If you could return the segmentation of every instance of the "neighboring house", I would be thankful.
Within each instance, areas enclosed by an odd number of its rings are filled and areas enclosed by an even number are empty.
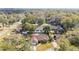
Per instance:
[[[59,25],[55,26],[54,27],[52,24],[51,29],[55,31],[55,33],[60,34],[65,30],[60,26]]]
[[[40,44],[42,42],[46,42],[50,39],[49,38],[46,34],[32,34],[31,43],[32,41],[32,46],[33,48],[31,49],[36,50],[35,48],[39,42]]]
[[[49,24],[54,25],[55,25],[55,26],[60,24],[59,21],[60,21],[60,17],[56,16],[54,17],[49,21],[48,22]]]
[[[52,27],[52,29],[57,31],[58,32],[62,32],[66,29],[64,27],[60,22],[60,20],[61,18],[57,16],[58,17],[54,17],[47,23],[50,24]]]
[[[44,27],[49,26],[51,25],[49,24],[42,24],[42,25],[36,28],[34,32],[36,33],[40,33],[44,32],[43,29]]]
[[[44,27],[49,26],[51,29],[51,31],[54,31],[61,34],[64,30],[60,25],[56,25],[55,27],[55,25],[47,24],[42,24],[42,25],[35,29],[35,33],[40,33],[44,32],[43,29]]]

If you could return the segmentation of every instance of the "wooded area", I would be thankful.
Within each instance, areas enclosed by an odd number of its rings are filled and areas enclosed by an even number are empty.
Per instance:
[[[0,9],[0,51],[79,51],[79,10],[77,9]]]

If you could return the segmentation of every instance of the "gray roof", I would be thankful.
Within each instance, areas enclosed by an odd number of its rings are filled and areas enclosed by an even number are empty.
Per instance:
[[[51,28],[55,30],[62,30],[64,29],[60,26],[52,26]]]
[[[42,29],[46,26],[52,26],[49,24],[42,24],[42,25],[35,29],[35,31],[40,30],[44,30]]]

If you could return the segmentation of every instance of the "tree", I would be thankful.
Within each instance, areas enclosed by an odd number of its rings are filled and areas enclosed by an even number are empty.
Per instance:
[[[72,45],[79,46],[79,36],[75,35],[77,36],[74,36],[71,40],[70,38],[70,42]]]
[[[24,19],[21,21],[22,25],[26,25],[25,24],[27,20],[28,19]]]
[[[64,28],[65,28],[65,31],[70,30],[73,26],[74,28],[74,23],[72,19],[65,19],[61,20],[61,22],[62,23]]]
[[[26,23],[25,25],[25,29],[29,31],[34,31],[36,27],[36,25],[34,24]]]
[[[73,45],[72,44],[69,48],[69,51],[79,51],[79,48]]]
[[[2,39],[4,40],[0,40],[0,50],[3,51],[29,51],[30,49],[30,41],[25,39],[26,38],[17,39],[19,40],[12,38],[14,39],[10,39],[10,38],[6,40]]]
[[[48,34],[49,36],[50,27],[48,26],[46,26],[43,28],[44,34]]]
[[[36,21],[38,25],[42,25],[42,24],[46,23],[46,20],[41,18],[39,19],[36,20]]]
[[[59,40],[58,44],[60,47],[60,49],[58,50],[63,51],[68,51],[70,46],[71,46],[71,45],[68,39],[64,37],[61,37]]]

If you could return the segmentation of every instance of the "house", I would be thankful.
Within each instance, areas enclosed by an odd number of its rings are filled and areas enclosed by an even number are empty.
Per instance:
[[[43,42],[44,43],[48,41],[49,39],[49,37],[45,34],[32,34],[31,40],[32,44],[32,49],[35,50],[36,50],[35,47],[39,44],[37,43],[42,43]]]
[[[32,39],[31,37],[32,43],[34,42],[35,43],[41,43],[43,41],[48,41],[49,39],[48,35],[44,34],[32,34]]]
[[[60,17],[58,16],[53,17],[50,21],[48,21],[49,24],[54,25],[55,25],[55,26],[60,24],[59,20],[60,22]]]
[[[64,31],[64,29],[60,26],[59,25],[55,26],[52,25],[51,28],[51,30],[54,30],[56,34],[62,34]]]
[[[49,26],[51,25],[49,24],[42,24],[42,25],[36,28],[34,32],[36,33],[40,33],[44,32],[43,29],[44,27]]]
[[[34,32],[36,33],[40,33],[43,32],[43,27],[39,26],[41,27],[36,28]]]
[[[56,16],[52,18],[48,23],[49,24],[52,26],[52,29],[60,33],[60,34],[64,32],[65,28],[64,27],[60,22],[61,17]]]

